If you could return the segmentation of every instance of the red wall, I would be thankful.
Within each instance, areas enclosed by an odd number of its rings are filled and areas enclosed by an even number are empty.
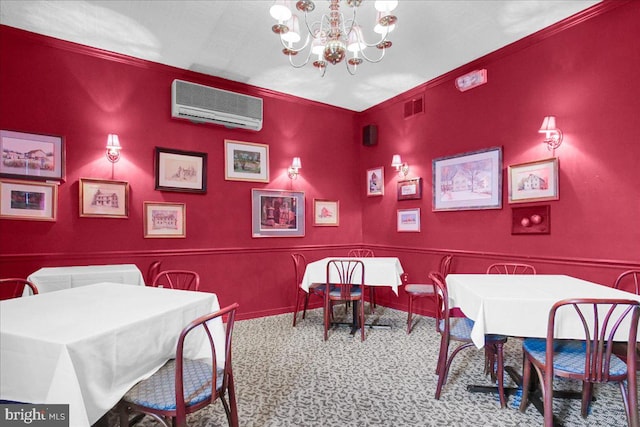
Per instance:
[[[348,247],[365,243],[381,255],[399,256],[412,278],[424,278],[444,252],[455,253],[454,272],[479,272],[495,259],[525,260],[535,264],[540,273],[566,273],[609,284],[623,268],[640,267],[639,194],[635,172],[640,155],[640,83],[636,77],[640,64],[640,1],[613,5],[606,2],[600,14],[577,24],[577,19],[527,38],[360,114],[196,73],[111,54],[0,26],[0,128],[63,135],[66,143],[66,180],[60,187],[57,222],[0,220],[0,276],[25,276],[42,266],[134,262],[144,270],[153,259],[162,259],[166,268],[188,267],[202,273],[204,290],[218,293],[222,302],[239,301],[242,317],[289,311],[294,303],[290,251],[303,249],[311,259],[345,253]],[[545,115],[556,115],[565,138],[557,153],[560,160],[560,200],[551,202],[551,235],[511,236],[511,208],[507,196],[506,166],[550,157],[537,131]],[[431,159],[493,146],[503,147],[503,209],[450,212],[431,212]],[[179,121],[170,117],[170,84],[177,78],[264,98],[264,130],[256,132]],[[250,188],[292,189],[306,192],[306,236],[302,238],[251,238]],[[79,218],[77,180],[81,177],[111,179],[111,166],[103,155],[107,133],[118,133],[124,149],[113,178],[131,183],[131,207],[128,219]],[[153,147],[157,146],[208,152],[208,191],[206,195],[154,191]],[[270,144],[270,184],[224,181],[223,139]],[[187,207],[187,239],[143,239],[142,201],[185,202]],[[396,201],[396,176],[389,164],[395,152],[410,164],[410,174],[424,179],[423,200]],[[312,227],[312,198],[340,200],[340,227]],[[396,233],[396,209],[421,207],[421,233]],[[463,93],[454,89],[453,78],[478,68],[488,69],[488,84]],[[385,166],[385,196],[365,197],[365,169]],[[424,95],[425,113],[403,120],[404,101]],[[378,146],[364,147],[361,143],[361,127],[367,124],[378,125]],[[302,157],[302,177],[291,183],[285,172],[293,156]],[[380,299],[387,305],[403,308],[407,299],[380,290]]]

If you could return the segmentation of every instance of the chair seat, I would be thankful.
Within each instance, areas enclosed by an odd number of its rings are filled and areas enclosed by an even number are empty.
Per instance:
[[[450,338],[460,341],[471,341],[471,331],[474,325],[474,321],[466,317],[450,317]],[[490,343],[502,341],[506,341],[507,337],[503,335],[487,334],[485,337],[485,342]],[[440,330],[444,330],[444,319],[440,319],[439,324]]]
[[[159,410],[176,410],[175,387],[176,363],[175,359],[171,359],[149,378],[141,381],[128,391],[123,398],[126,402]],[[201,360],[195,360],[185,359],[183,364],[184,380],[184,392],[186,405],[193,405],[211,398],[211,364]],[[224,375],[223,369],[217,368],[216,389],[221,389]]]
[[[359,299],[361,294],[361,291],[360,286],[355,285],[351,287],[350,294],[352,299]],[[329,293],[329,297],[332,298],[340,298],[341,296],[341,292],[339,288],[333,287],[332,287]]]
[[[311,290],[316,291],[321,291],[323,292],[326,286],[324,283],[314,283],[310,284],[309,288],[310,292]]]
[[[585,341],[577,340],[554,340],[554,370],[558,371],[563,371],[576,374],[584,374],[586,355],[586,345]],[[528,338],[523,341],[523,348],[537,361],[544,363],[546,356],[546,339],[542,338]],[[610,376],[626,375],[627,371],[626,363],[615,355],[612,354],[610,364]]]
[[[428,295],[433,295],[435,294],[434,290],[434,286],[431,284],[407,284],[404,288],[407,293],[415,294]]]

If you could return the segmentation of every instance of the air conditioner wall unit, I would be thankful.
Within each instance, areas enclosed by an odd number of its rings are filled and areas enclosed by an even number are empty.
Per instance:
[[[262,130],[263,116],[263,100],[259,98],[175,79],[172,83],[172,117],[188,120],[199,123],[211,123],[223,125],[230,128],[242,128],[257,131]]]

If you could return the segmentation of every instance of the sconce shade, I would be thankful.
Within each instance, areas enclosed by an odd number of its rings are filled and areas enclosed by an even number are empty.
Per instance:
[[[294,157],[292,161],[291,166],[288,168],[287,173],[290,179],[297,179],[297,178],[299,174],[299,170],[302,166],[301,165],[301,159],[298,157]]]
[[[114,163],[118,161],[120,157],[120,153],[121,147],[119,140],[118,134],[109,134],[106,149],[106,156],[110,162]]]
[[[549,132],[554,132],[558,130],[556,126],[556,117],[554,116],[546,116],[543,120],[543,122],[541,128],[539,129],[539,133],[543,133],[547,134]]]
[[[391,166],[397,168],[398,168],[403,165],[402,164],[401,156],[397,154],[395,154],[394,156],[393,154]]]
[[[546,116],[543,120],[543,122],[538,132],[545,134],[545,138],[542,142],[548,145],[547,146],[548,150],[554,152],[561,145],[563,137],[562,131],[556,127],[556,116]]]
[[[299,157],[294,157],[291,166],[293,168],[298,169],[302,167],[301,165],[301,161]]]

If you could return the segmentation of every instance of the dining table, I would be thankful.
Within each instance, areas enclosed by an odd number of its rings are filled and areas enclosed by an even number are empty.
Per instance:
[[[515,337],[547,338],[549,312],[554,304],[561,300],[573,298],[622,299],[640,300],[640,296],[635,294],[567,275],[554,275],[532,274],[527,275],[483,274],[452,274],[446,276],[446,282],[450,306],[459,308],[466,316],[474,321],[471,336],[473,342],[478,349],[485,347],[485,334],[496,334]],[[575,315],[556,318],[556,337],[570,339],[584,339],[584,327]],[[505,366],[505,370],[519,387],[522,379],[517,369],[511,366]],[[540,413],[544,413],[539,391],[530,395],[530,400]],[[580,399],[580,393],[556,390],[553,397]],[[496,387],[470,385],[466,388],[472,392],[496,392]],[[625,342],[628,338],[628,329],[622,324],[615,338]],[[505,388],[505,395],[513,394],[518,388]]]
[[[69,426],[74,427],[87,427],[95,423],[114,406],[127,391],[140,380],[148,377],[175,355],[178,336],[184,327],[199,316],[219,310],[218,297],[212,293],[178,290],[106,282],[8,300],[0,301],[0,400],[39,404],[69,404]],[[208,343],[202,334],[186,342],[186,358],[210,358]],[[215,348],[224,348],[225,342],[224,326],[221,319],[214,319],[212,326]],[[219,366],[224,366],[224,351],[218,351],[216,357]]]
[[[44,293],[94,284],[104,282],[118,283],[144,286],[145,284],[142,273],[135,264],[112,264],[108,265],[67,266],[55,267],[44,267],[34,272],[26,278],[37,286],[39,293]],[[25,287],[25,295],[30,294],[30,290]]]
[[[326,257],[307,264],[300,287],[305,291],[309,293],[309,288],[312,283],[326,283],[327,279],[327,265],[331,260],[342,259],[358,260],[363,262],[364,269],[365,281],[365,286],[384,287],[390,287],[395,294],[398,295],[398,288],[403,284],[401,277],[404,271],[398,257]],[[359,327],[357,319],[357,301],[352,304],[353,310],[353,318],[351,323],[347,323],[333,322],[333,324],[350,326],[352,336],[356,332]],[[372,328],[389,329],[391,325],[375,321],[366,325],[367,327]],[[357,270],[352,277],[353,283],[358,284],[361,282],[361,276]],[[338,282],[337,271],[333,270],[330,274],[329,281]]]

